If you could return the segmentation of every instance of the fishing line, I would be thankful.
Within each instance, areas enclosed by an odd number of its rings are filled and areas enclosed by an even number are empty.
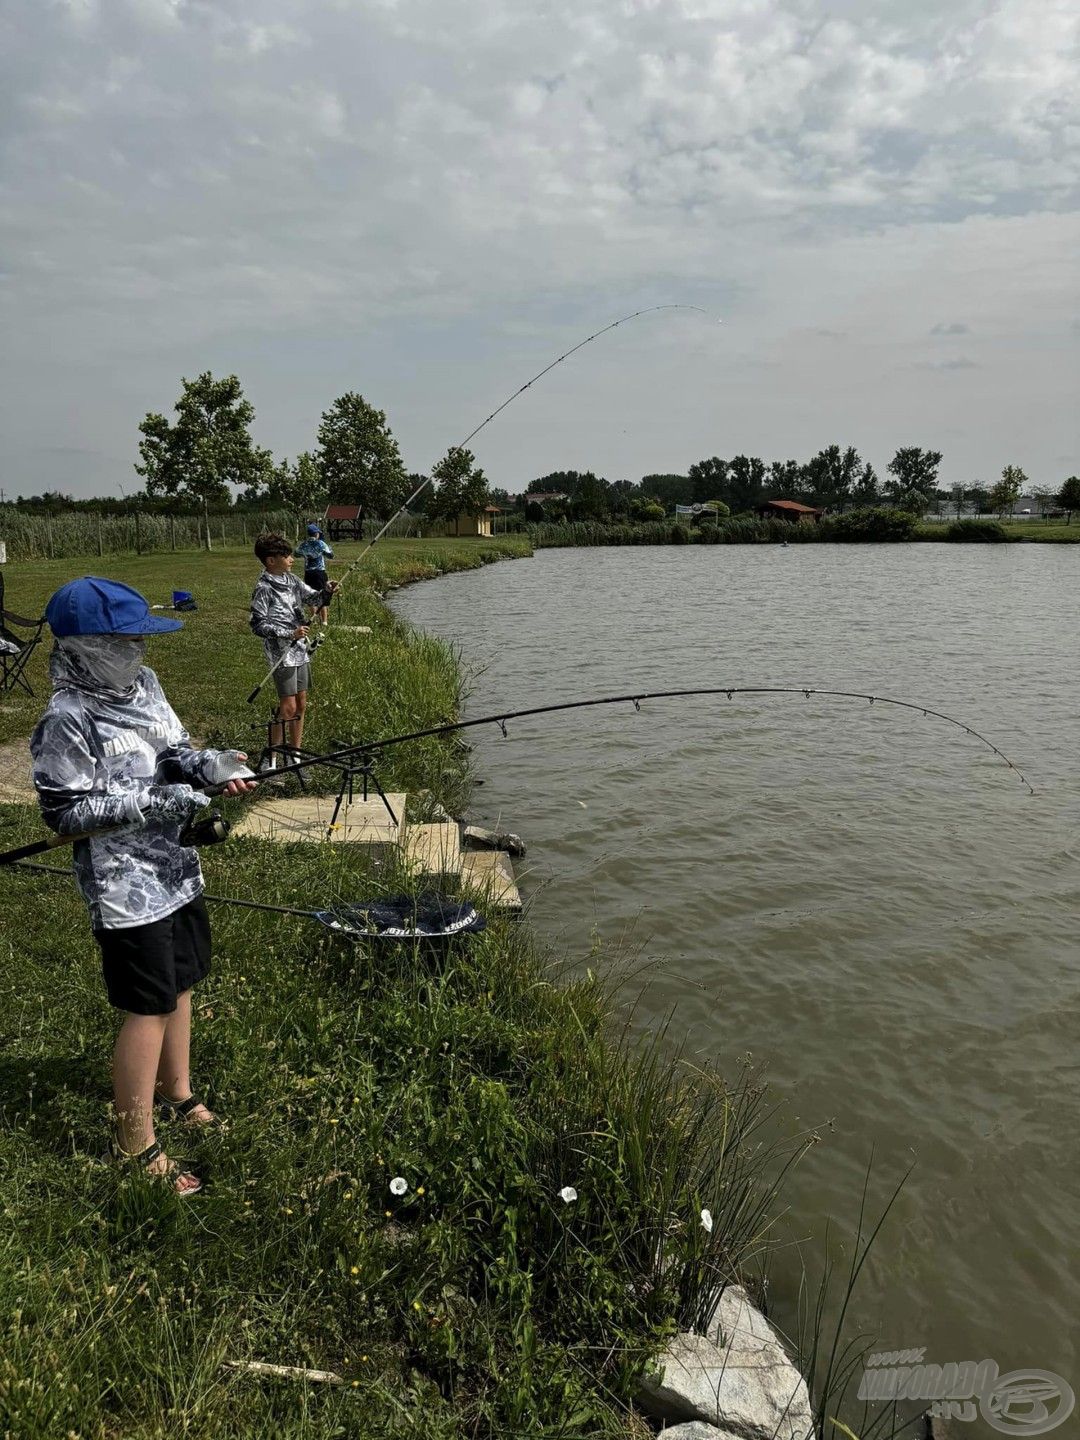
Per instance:
[[[461,441],[451,449],[459,452],[504,410],[553,369],[588,344],[633,319],[663,310],[672,309],[692,310],[705,314],[711,313],[702,307],[685,303],[667,303],[641,309],[619,318],[586,337],[552,361],[515,391],[494,410]],[[428,475],[416,489],[395,512],[344,571],[338,583],[339,589],[374,546],[387,532],[396,521],[432,482],[433,475]],[[282,663],[280,659],[248,695],[246,703],[251,704]]]

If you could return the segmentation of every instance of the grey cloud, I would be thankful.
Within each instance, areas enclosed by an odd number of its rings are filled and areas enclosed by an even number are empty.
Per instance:
[[[950,336],[965,335],[970,333],[970,327],[962,322],[947,323],[941,322],[933,326],[930,333],[935,336]]]
[[[938,371],[960,371],[980,368],[976,362],[967,357],[956,357],[938,361],[926,361],[916,362],[916,368]]]
[[[237,369],[257,404],[262,441],[291,454],[309,445],[320,408],[344,388],[363,388],[388,406],[418,468],[444,450],[459,415],[502,395],[508,365],[531,369],[603,318],[664,300],[689,299],[719,310],[759,348],[757,363],[783,366],[782,335],[843,339],[808,383],[831,396],[842,377],[871,375],[870,354],[907,373],[919,362],[911,319],[923,337],[952,312],[1017,338],[1039,324],[1045,297],[1068,282],[1074,180],[1061,156],[1080,111],[1068,55],[1079,28],[1073,0],[960,0],[948,7],[894,0],[664,0],[554,0],[542,9],[514,0],[496,8],[477,0],[219,0],[212,5],[191,0],[11,0],[10,40],[0,58],[4,257],[13,281],[0,290],[1,320],[21,341],[5,379],[12,443],[30,447],[59,412],[71,448],[134,456],[135,427],[144,409],[169,409],[185,372]],[[576,372],[613,411],[626,400],[604,391],[607,366],[650,375],[659,413],[677,414],[686,445],[711,444],[710,420],[687,410],[683,328],[674,322],[628,336]],[[571,405],[554,377],[529,405],[492,452],[542,474],[553,415],[565,426]],[[659,436],[593,466],[671,468]],[[696,363],[718,381],[728,361],[722,337]],[[1055,394],[1064,377],[1029,367],[1032,393]]]

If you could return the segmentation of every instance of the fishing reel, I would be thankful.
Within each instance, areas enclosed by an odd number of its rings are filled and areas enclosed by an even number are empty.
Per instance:
[[[221,843],[228,839],[231,831],[231,825],[218,810],[212,810],[209,814],[199,817],[193,816],[183,827],[178,838],[181,846],[192,846],[199,847]]]

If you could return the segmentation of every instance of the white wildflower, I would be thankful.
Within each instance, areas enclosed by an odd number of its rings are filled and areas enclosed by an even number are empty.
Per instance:
[[[404,1195],[408,1189],[408,1184],[404,1177],[396,1176],[390,1180],[389,1187],[390,1191],[393,1195],[398,1196]]]
[[[700,1213],[700,1220],[702,1225],[706,1232],[711,1233],[713,1229],[713,1218],[709,1209],[703,1208]]]
[[[564,1186],[559,1192],[560,1197],[566,1205],[578,1199],[578,1192],[572,1186]]]

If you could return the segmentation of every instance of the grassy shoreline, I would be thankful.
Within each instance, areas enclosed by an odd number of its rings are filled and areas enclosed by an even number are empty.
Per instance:
[[[199,990],[194,1052],[199,1086],[232,1122],[229,1134],[171,1146],[197,1155],[211,1183],[192,1203],[97,1163],[106,1135],[108,1057],[113,1029],[83,908],[67,878],[0,873],[4,958],[0,1020],[0,1166],[5,1176],[0,1254],[0,1435],[150,1440],[181,1433],[203,1437],[464,1436],[643,1436],[649,1432],[630,1405],[636,1377],[672,1329],[703,1323],[719,1286],[762,1257],[782,1167],[811,1141],[764,1139],[765,1092],[751,1075],[732,1086],[615,1025],[610,991],[589,971],[575,979],[519,925],[498,923],[440,963],[423,954],[337,948],[305,920],[215,906],[216,971]],[[339,619],[374,632],[322,648],[311,743],[406,730],[457,711],[461,679],[452,650],[403,626],[377,600],[386,586],[526,551],[519,543],[405,542],[384,548],[341,597]],[[202,607],[181,635],[156,641],[150,659],[193,732],[236,740],[246,691],[262,669],[258,646],[244,630],[251,557],[224,552],[162,579],[159,563],[111,561],[107,572],[143,587],[193,588]],[[383,893],[402,884],[341,847],[281,847],[240,840],[203,854],[210,892],[297,905]],[[468,787],[466,752],[441,740],[386,767],[387,784],[426,787],[455,809]],[[229,1365],[244,1359],[333,1370],[343,1386],[255,1378]],[[48,562],[20,568],[17,606],[29,609],[78,566]],[[32,806],[0,807],[5,847],[42,833]],[[42,698],[4,711],[7,736],[26,735]],[[387,1182],[400,1174],[409,1188],[397,1198]]]

